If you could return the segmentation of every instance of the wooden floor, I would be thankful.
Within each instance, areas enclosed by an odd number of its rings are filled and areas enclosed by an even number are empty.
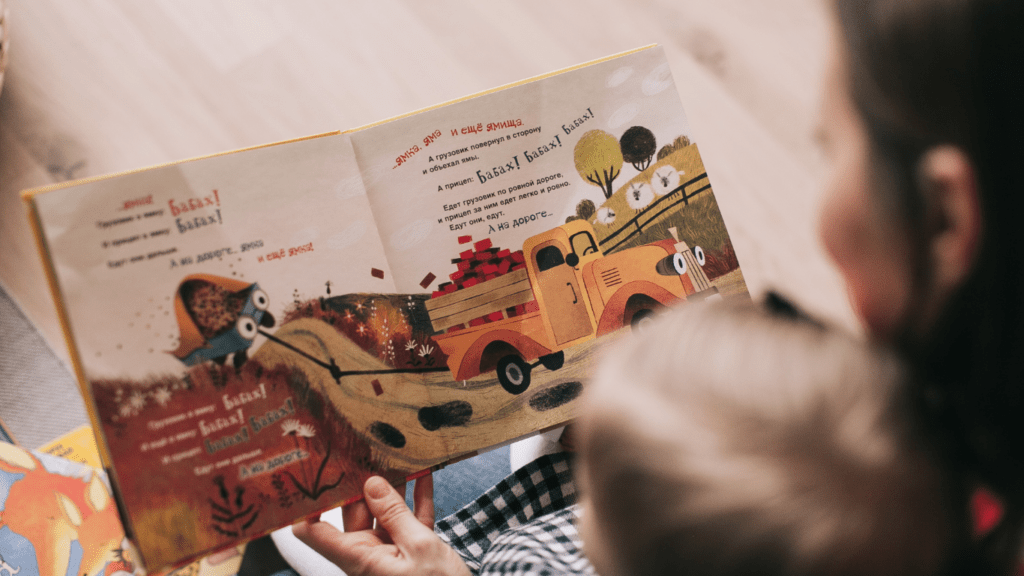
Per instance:
[[[238,0],[6,0],[10,11],[10,62],[0,98],[0,282],[63,358],[66,353],[18,193],[23,189],[57,181],[107,173],[320,132],[355,127],[463,95],[646,44],[663,44],[751,291],[756,295],[771,287],[790,295],[813,311],[850,326],[854,325],[839,278],[822,252],[815,230],[821,162],[812,140],[825,49],[828,42],[828,14],[822,0],[531,0],[516,2],[377,0],[373,2]]]

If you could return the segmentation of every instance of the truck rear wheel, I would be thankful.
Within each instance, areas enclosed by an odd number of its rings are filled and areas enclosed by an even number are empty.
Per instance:
[[[499,382],[504,389],[511,394],[516,395],[520,394],[526,391],[530,383],[531,366],[525,362],[522,358],[517,355],[508,355],[503,357],[498,361],[497,368],[497,374]]]

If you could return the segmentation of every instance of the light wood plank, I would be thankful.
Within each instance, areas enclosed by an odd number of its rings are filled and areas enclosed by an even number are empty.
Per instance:
[[[435,331],[442,331],[452,327],[464,324],[474,319],[499,311],[504,311],[508,308],[534,301],[535,297],[531,289],[517,291],[503,292],[501,296],[496,298],[490,298],[485,302],[475,302],[470,306],[454,312],[449,315],[436,317],[431,314],[431,322]]]

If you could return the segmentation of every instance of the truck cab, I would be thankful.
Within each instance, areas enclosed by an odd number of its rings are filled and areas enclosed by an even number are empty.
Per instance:
[[[530,238],[524,243],[523,250],[532,290],[544,319],[548,340],[560,349],[572,346],[594,337],[596,333],[595,313],[585,286],[583,270],[594,261],[603,257],[593,232],[593,228],[585,221],[573,221]]]

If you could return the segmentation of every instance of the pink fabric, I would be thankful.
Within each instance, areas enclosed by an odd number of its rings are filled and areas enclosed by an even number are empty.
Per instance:
[[[975,536],[980,537],[991,531],[1001,521],[1003,514],[1003,507],[1000,501],[990,492],[983,488],[979,488],[974,493],[971,500],[971,515],[974,527],[974,532]]]

